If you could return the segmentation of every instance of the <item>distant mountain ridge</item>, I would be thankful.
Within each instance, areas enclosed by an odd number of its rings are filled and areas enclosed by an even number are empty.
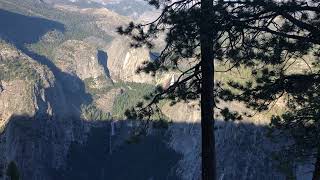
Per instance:
[[[150,6],[149,6],[147,2],[143,0],[42,0],[43,2],[54,5],[56,4],[73,5],[77,6],[80,8],[107,8],[121,15],[127,16],[132,18],[137,19],[141,16],[146,13],[149,13],[155,10]]]

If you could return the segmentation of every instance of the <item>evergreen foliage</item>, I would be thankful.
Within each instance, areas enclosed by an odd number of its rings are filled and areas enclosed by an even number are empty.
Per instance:
[[[116,97],[113,107],[112,113],[115,118],[125,118],[125,111],[128,109],[137,105],[145,95],[151,93],[154,89],[155,87],[151,85],[138,83],[123,83],[119,82],[121,83],[115,83],[115,88],[119,87],[123,88],[123,93]]]
[[[216,179],[216,175],[214,165],[203,163],[214,160],[210,153],[215,154],[211,144],[214,140],[208,127],[212,125],[207,120],[213,112],[213,107],[219,109],[218,101],[243,101],[249,107],[258,112],[267,110],[282,97],[287,97],[288,112],[280,117],[274,117],[270,126],[293,138],[294,143],[284,149],[294,150],[297,158],[317,158],[313,179],[320,179],[320,147],[318,141],[319,137],[317,132],[319,128],[317,101],[318,96],[317,87],[319,83],[319,70],[312,68],[318,66],[320,35],[319,23],[320,11],[320,2],[316,0],[305,1],[295,0],[284,1],[268,0],[263,1],[257,0],[242,0],[238,1],[226,0],[181,0],[177,1],[157,0],[146,0],[152,5],[162,11],[161,15],[154,21],[146,24],[139,24],[131,23],[125,28],[119,27],[117,32],[132,37],[132,47],[140,47],[145,45],[150,48],[154,46],[153,42],[161,32],[166,34],[166,45],[157,60],[146,64],[138,70],[153,74],[169,70],[173,67],[178,68],[179,64],[192,64],[190,69],[183,71],[175,84],[166,89],[158,89],[152,94],[149,103],[127,112],[127,116],[147,120],[150,114],[158,112],[157,103],[162,99],[170,98],[174,102],[181,100],[201,99],[202,145],[202,176],[203,180]],[[215,88],[211,87],[214,82],[209,82],[214,73],[211,66],[216,62],[220,64],[230,64],[230,66],[218,72],[227,72],[240,67],[251,69],[251,79],[241,83],[231,79],[228,83],[215,82]],[[310,70],[306,72],[287,72],[292,63],[300,60],[305,63]],[[239,112],[233,112],[225,108],[222,112],[226,119],[236,120],[248,116]],[[311,57],[317,60],[312,66],[304,58]],[[213,99],[207,94],[214,94],[214,104],[208,103]],[[213,42],[212,51],[207,51]],[[209,64],[207,58],[213,59]]]
[[[43,41],[42,39],[38,39],[41,41],[31,44],[29,44],[29,48],[35,51],[36,53],[47,56],[48,58],[52,58],[52,52],[61,42],[72,39],[78,40],[82,40],[88,37],[93,36],[102,39],[106,42],[110,42],[112,39],[112,37],[102,30],[94,23],[97,20],[94,16],[77,12],[62,10],[60,10],[45,3],[31,0],[0,0],[1,5],[1,9],[7,10],[15,13],[33,17],[36,16],[53,21],[50,23],[54,24],[55,21],[64,25],[64,29],[57,32],[53,29],[54,34],[58,35],[56,41],[52,42]],[[35,31],[41,27],[24,27],[30,31],[37,32]],[[20,37],[24,35],[20,30],[16,36],[16,37]],[[6,19],[6,21],[10,21],[10,19]]]
[[[16,166],[15,162],[11,161],[8,166],[6,172],[7,177],[11,180],[19,180],[20,178],[20,177],[17,165]]]
[[[83,105],[81,109],[82,113],[82,118],[86,119],[87,120],[98,121],[102,121],[111,120],[111,114],[103,111],[99,109],[95,106],[91,104],[89,105]]]
[[[30,66],[26,60],[22,59],[14,59],[12,60],[4,61],[0,61],[0,80],[9,81],[9,80],[20,79],[25,79],[29,81],[38,81],[40,80],[40,76],[39,75],[34,68]]]

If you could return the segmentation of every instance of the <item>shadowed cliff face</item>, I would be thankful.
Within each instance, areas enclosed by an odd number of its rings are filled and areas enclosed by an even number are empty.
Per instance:
[[[111,126],[110,122],[79,121],[72,119],[57,121],[51,121],[49,116],[41,119],[22,115],[12,117],[4,132],[0,137],[1,146],[0,150],[1,154],[8,161],[14,161],[17,163],[22,179],[29,179],[33,180],[40,179],[53,180],[57,179],[66,180],[82,180],[95,179],[99,180],[110,179],[116,180],[133,179],[147,180],[152,179],[157,180],[170,179],[174,180],[179,179],[176,175],[176,165],[181,155],[168,147],[169,134],[164,130],[160,129],[153,130],[151,134],[136,140],[131,141],[132,137],[132,122],[122,121],[115,124],[115,135],[111,137]],[[70,128],[66,131],[63,127],[68,123]],[[7,164],[0,164],[4,168]],[[55,163],[60,158],[59,164]]]
[[[19,61],[32,69],[37,68],[42,73],[35,73],[40,76],[40,81],[36,81],[29,85],[31,80],[23,76],[19,80],[32,90],[25,92],[26,89],[14,89],[18,93],[24,92],[23,97],[32,101],[29,103],[22,101],[21,104],[28,104],[34,113],[27,111],[28,115],[34,114],[34,117],[26,116],[13,116],[9,119],[4,119],[8,123],[4,132],[0,138],[0,166],[4,167],[9,159],[15,159],[19,164],[23,175],[23,179],[44,179],[49,180],[52,178],[48,176],[50,169],[63,168],[66,166],[65,160],[71,142],[78,140],[76,142],[85,141],[85,135],[87,131],[80,120],[80,110],[82,105],[90,103],[92,100],[91,95],[86,93],[83,81],[76,76],[63,72],[50,60],[44,56],[39,55],[29,50],[25,47],[25,43],[34,43],[45,33],[54,29],[63,30],[63,26],[55,22],[39,18],[29,17],[1,10],[0,11],[0,37],[13,44],[17,49],[13,47],[5,49],[0,49],[3,51],[0,58],[5,65],[11,61]],[[1,102],[6,101],[6,92],[13,90],[6,86],[1,95]],[[50,83],[44,86],[41,82],[49,79]],[[10,85],[15,82],[10,78],[6,83]],[[13,103],[5,102],[11,108],[15,108]],[[51,117],[45,114],[52,110]],[[20,113],[24,111],[15,109],[16,113]],[[40,67],[48,67],[45,69]]]
[[[67,166],[68,168],[58,175],[55,179],[63,179],[67,180],[72,179],[77,179],[81,180],[92,179],[102,180],[107,179],[119,180],[130,179],[147,179],[159,180],[168,179],[179,179],[176,175],[175,170],[175,166],[180,158],[182,156],[167,146],[168,137],[163,133],[165,131],[157,130],[150,135],[143,137],[138,141],[129,143],[126,140],[130,139],[130,129],[127,125],[127,122],[120,122],[116,131],[116,135],[110,137],[110,123],[101,123],[100,127],[96,127],[92,128],[88,137],[86,144],[83,145],[75,143],[72,144],[68,155]]]
[[[111,136],[111,122],[70,120],[52,121],[48,118],[38,119],[22,116],[14,116],[10,121],[5,132],[0,139],[3,154],[8,162],[15,161],[24,179],[46,179],[79,180],[95,179],[99,180],[110,179],[120,180],[124,179],[159,180],[167,179],[172,180],[180,179],[195,180],[200,178],[200,144],[199,123],[173,123],[169,125],[169,129],[153,129],[150,134],[137,140],[131,140],[132,123],[127,121],[118,122],[115,126],[115,135]],[[217,154],[218,166],[218,178],[223,179],[255,180],[259,179],[264,180],[277,179],[281,180],[285,178],[276,168],[271,155],[274,145],[264,138],[264,127],[252,124],[227,122],[218,121],[216,129]],[[69,126],[68,132],[64,128],[66,122]],[[53,163],[60,159],[59,164]],[[0,165],[5,168],[6,164]]]
[[[105,73],[107,76],[107,77],[111,78],[109,69],[108,69],[107,65],[108,57],[107,53],[101,50],[98,50],[98,62],[101,63],[99,64],[103,66]]]
[[[76,117],[80,117],[80,108],[82,104],[89,104],[92,100],[91,95],[85,92],[85,86],[82,80],[78,77],[74,75],[61,71],[53,62],[53,61],[44,56],[38,54],[29,50],[25,45],[37,42],[41,37],[49,31],[56,30],[64,32],[64,25],[60,23],[53,21],[41,18],[26,16],[4,10],[0,10],[0,37],[4,39],[8,42],[13,44],[16,48],[36,61],[40,64],[46,66],[54,75],[56,79],[55,83],[54,88],[60,88],[63,90],[66,100],[68,103],[67,110],[72,116]],[[56,101],[51,97],[47,97],[53,102]],[[51,89],[46,89],[49,91]]]
[[[13,160],[17,162],[22,179],[38,180],[43,179],[49,180],[54,179],[49,174],[52,169],[65,168],[65,161],[69,147],[72,141],[84,142],[86,138],[85,135],[88,131],[79,120],[73,119],[71,118],[63,120],[54,119],[48,116],[34,117],[21,115],[19,116],[12,116],[3,133],[0,137],[0,166],[6,166],[8,161]]]

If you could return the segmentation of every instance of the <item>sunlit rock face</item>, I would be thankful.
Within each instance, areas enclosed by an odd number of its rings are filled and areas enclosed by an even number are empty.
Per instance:
[[[177,179],[174,169],[174,165],[180,158],[180,154],[171,149],[164,141],[167,137],[164,133],[152,133],[135,145],[131,145],[127,142],[131,137],[129,133],[132,127],[129,123],[122,128],[117,126],[115,136],[109,139],[110,122],[101,125],[97,122],[82,121],[74,111],[79,108],[79,103],[73,103],[75,97],[82,98],[81,89],[76,90],[71,98],[65,86],[73,81],[64,81],[68,79],[72,80],[77,78],[85,80],[105,72],[96,59],[92,64],[86,65],[93,70],[88,72],[81,66],[76,65],[82,63],[83,58],[90,58],[98,52],[79,41],[68,41],[56,50],[61,54],[55,56],[62,58],[51,61],[57,66],[55,74],[49,68],[8,45],[4,44],[0,52],[1,56],[1,72],[5,72],[7,67],[12,73],[14,69],[11,63],[21,61],[18,71],[7,76],[1,75],[0,109],[1,115],[1,125],[4,131],[0,134],[0,168],[3,175],[9,162],[14,161],[17,165],[22,179],[42,180],[69,179],[78,176],[77,165],[69,161],[82,160],[86,162],[82,157],[89,157],[95,161],[102,158],[103,161],[88,169],[79,169],[87,175],[99,178],[106,177],[112,177],[121,179],[128,176],[146,179],[171,177]],[[117,172],[122,171],[121,166],[127,166],[133,170],[122,176],[117,176]],[[109,102],[112,95],[96,100],[102,105]],[[154,162],[159,156],[163,156],[162,161],[155,166]],[[95,169],[106,167],[102,174],[96,173]],[[108,147],[111,142],[113,146],[112,154],[108,154]],[[77,45],[83,53],[71,48]],[[86,149],[79,157],[77,152],[82,149]],[[72,57],[66,57],[68,52],[72,52]],[[67,175],[59,176],[62,172],[68,172]],[[115,89],[114,94],[118,94],[120,90]],[[112,105],[105,111],[110,111]],[[98,136],[96,128],[100,129]],[[148,167],[148,173],[143,171]],[[98,148],[102,151],[94,151]],[[85,178],[85,175],[77,179]],[[60,83],[65,85],[61,87]]]
[[[40,64],[36,61],[23,53],[12,46],[5,43],[1,43],[0,56],[1,79],[0,84],[1,88],[0,95],[0,119],[5,122],[13,115],[19,115],[23,114],[31,116],[35,116],[36,114],[48,114],[52,116],[62,116],[66,113],[67,109],[65,106],[65,101],[63,92],[59,84],[56,83],[56,80],[53,74],[47,67]],[[4,127],[5,123],[2,124]]]
[[[107,76],[105,72],[107,68],[103,64],[99,62],[99,58],[103,58],[106,62],[107,57],[98,57],[98,51],[95,47],[88,44],[82,41],[72,40],[68,40],[62,44],[56,51],[54,60],[57,67],[63,72],[79,77],[83,81],[87,80],[91,82],[90,83],[91,88],[98,88],[103,87],[108,85],[111,81]]]
[[[11,160],[15,161],[21,171],[21,176],[25,179],[45,180],[66,179],[73,177],[82,178],[77,176],[77,172],[82,172],[86,175],[94,174],[96,178],[109,177],[116,177],[120,166],[127,166],[133,170],[129,173],[131,177],[146,178],[154,178],[168,176],[178,179],[194,180],[199,179],[201,170],[200,157],[200,110],[197,102],[181,103],[172,106],[165,104],[161,111],[173,121],[164,135],[155,133],[132,146],[126,142],[131,136],[124,132],[130,132],[130,123],[116,127],[116,135],[110,138],[110,126],[109,121],[101,125],[74,119],[68,110],[72,103],[67,101],[63,89],[52,72],[46,67],[9,45],[3,44],[0,51],[2,72],[6,72],[6,68],[10,67],[11,72],[17,64],[11,64],[17,61],[21,62],[17,71],[9,76],[2,75],[0,99],[1,126],[6,128],[4,132],[0,137],[0,165],[3,171]],[[218,175],[220,179],[283,179],[274,168],[271,153],[273,145],[266,137],[264,123],[257,121],[225,122],[217,120],[216,125],[216,146]],[[80,41],[68,41],[59,48],[54,62],[64,75],[68,74],[85,80],[91,77],[95,77],[105,73],[102,65],[98,63],[97,50]],[[77,166],[81,161],[92,163],[91,159],[98,163],[91,170]],[[154,168],[150,168],[146,175],[141,167],[152,167],[152,163],[157,160],[163,155],[162,161]],[[101,106],[111,100],[104,96],[96,101]],[[119,65],[122,69],[118,74],[119,78],[125,78],[119,73],[124,71],[127,62]],[[148,77],[135,77],[129,81],[148,80]],[[70,176],[56,177],[60,172],[67,172]],[[80,65],[84,60],[91,71]],[[110,142],[115,144],[110,155]],[[68,52],[72,52],[72,57],[67,56]],[[118,90],[109,93],[119,94]],[[105,110],[110,111],[111,105]],[[123,56],[126,61],[127,53]],[[113,72],[109,67],[111,76]],[[98,174],[95,169],[100,169]],[[133,160],[129,164],[128,159]],[[68,169],[69,166],[75,169]],[[87,159],[82,157],[91,157]]]
[[[136,74],[136,70],[146,61],[150,61],[150,51],[146,48],[137,48],[139,49],[130,48],[130,43],[129,45],[130,39],[120,37],[113,40],[107,51],[108,55],[108,67],[110,71],[111,78],[115,80],[121,80],[126,82],[149,83],[153,83],[154,79],[151,75],[143,73]]]
[[[48,170],[63,167],[64,163],[70,143],[75,140],[85,140],[81,134],[86,131],[81,124],[71,119],[75,115],[66,102],[67,102],[62,88],[51,71],[47,67],[40,64],[36,61],[8,44],[1,42],[0,55],[1,81],[0,104],[0,125],[1,129],[0,136],[0,159],[1,173],[5,169],[7,164],[11,161],[15,161],[20,169],[22,179],[52,179],[48,175]]]

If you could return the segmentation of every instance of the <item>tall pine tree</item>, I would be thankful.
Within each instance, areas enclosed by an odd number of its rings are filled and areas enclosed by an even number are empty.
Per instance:
[[[156,61],[146,62],[138,71],[154,74],[171,70],[180,69],[181,73],[177,81],[166,89],[158,88],[146,98],[150,102],[147,104],[139,103],[136,107],[127,112],[128,117],[149,121],[152,114],[160,111],[156,103],[163,99],[171,99],[173,103],[183,100],[191,100],[200,99],[201,111],[202,146],[202,180],[213,180],[217,178],[215,160],[214,122],[213,115],[214,108],[218,108],[218,102],[222,100],[227,101],[243,101],[251,108],[258,111],[267,110],[271,104],[284,95],[293,95],[288,103],[293,102],[295,97],[301,97],[311,87],[318,82],[315,78],[318,72],[295,74],[289,74],[286,70],[291,59],[303,60],[306,55],[319,56],[317,49],[320,42],[319,29],[319,1],[288,0],[284,1],[268,0],[178,0],[174,1],[166,0],[146,0],[152,5],[161,11],[161,15],[152,22],[145,24],[138,24],[130,23],[126,28],[120,27],[117,32],[132,37],[132,47],[148,46],[151,50],[154,46],[154,41],[161,34],[166,34],[165,45]],[[252,69],[252,76],[256,78],[243,84],[236,82],[229,82],[225,85],[218,81],[214,86],[214,62],[221,64],[231,64],[227,69],[218,72],[226,72],[240,67],[246,67]],[[242,118],[238,112],[232,112],[227,109],[220,109],[227,120],[238,120]],[[237,89],[239,93],[234,93],[224,86]],[[189,68],[181,68],[181,65],[190,64]],[[296,113],[301,109],[292,108],[291,111]],[[304,88],[302,82],[311,82]],[[280,121],[279,117],[272,122]],[[317,135],[312,133],[312,138]],[[302,126],[299,130],[306,128]]]
[[[19,180],[20,178],[20,177],[17,165],[16,166],[15,162],[11,161],[8,165],[6,172],[7,177],[11,180]]]

